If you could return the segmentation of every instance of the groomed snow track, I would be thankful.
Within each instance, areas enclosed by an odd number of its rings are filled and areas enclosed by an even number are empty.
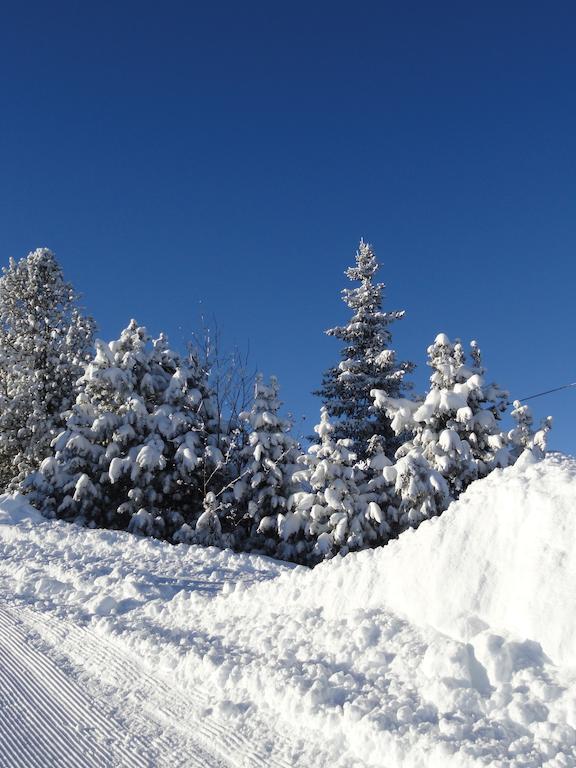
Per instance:
[[[80,768],[137,768],[162,766],[200,768],[290,768],[290,763],[267,752],[261,755],[258,747],[212,715],[207,694],[197,687],[183,692],[160,677],[149,674],[132,654],[125,653],[118,645],[86,628],[75,627],[49,615],[36,613],[25,606],[0,607],[0,768]],[[277,743],[284,740],[276,733]]]
[[[0,765],[4,768],[24,767],[43,768],[48,765],[76,768],[81,765],[90,766],[139,768],[154,764],[144,741],[135,735],[127,733],[119,722],[104,711],[100,702],[89,696],[79,684],[69,677],[49,658],[34,646],[23,624],[8,609],[0,608],[0,709],[4,726],[0,730]]]

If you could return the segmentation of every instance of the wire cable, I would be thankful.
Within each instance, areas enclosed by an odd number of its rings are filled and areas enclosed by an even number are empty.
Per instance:
[[[519,398],[520,402],[523,402],[562,390],[576,387],[576,382],[572,382],[574,383],[567,384],[559,387],[544,391],[540,393],[536,394],[523,398]]]

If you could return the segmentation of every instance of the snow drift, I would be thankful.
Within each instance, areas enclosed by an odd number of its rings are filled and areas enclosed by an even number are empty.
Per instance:
[[[344,610],[390,608],[417,624],[428,624],[462,641],[467,641],[485,624],[537,641],[556,663],[576,665],[576,466],[574,460],[553,456],[542,462],[522,465],[495,471],[485,479],[476,483],[440,517],[425,521],[416,531],[411,529],[384,548],[364,552],[319,566],[308,579],[308,589],[324,592],[327,610],[336,615]]]
[[[125,533],[84,529],[64,522],[42,521],[22,499],[4,498],[0,503],[0,650],[5,642],[14,659],[25,654],[17,637],[36,637],[35,653],[47,653],[57,679],[74,674],[76,699],[87,686],[118,732],[133,728],[141,741],[151,727],[146,764],[343,768],[573,768],[576,764],[576,653],[570,639],[576,635],[576,460],[554,456],[538,464],[525,464],[497,472],[474,484],[441,518],[427,522],[384,548],[336,558],[311,571],[252,556],[138,538]],[[55,744],[55,733],[29,726],[36,743]],[[26,762],[27,741],[21,738],[18,766],[34,765],[34,755]],[[29,704],[22,702],[18,718],[25,723]],[[20,688],[15,684],[12,705],[18,708]],[[18,666],[4,668],[17,679]],[[120,762],[128,754],[120,744]],[[37,669],[36,657],[27,668]]]

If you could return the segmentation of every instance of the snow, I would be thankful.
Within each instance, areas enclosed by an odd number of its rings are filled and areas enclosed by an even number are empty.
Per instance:
[[[125,458],[114,457],[111,461],[108,472],[110,483],[113,484],[117,483],[121,478],[126,470],[129,468],[130,464],[129,460]]]
[[[345,561],[349,593],[345,597],[340,587],[339,596],[343,601],[361,593],[363,608],[393,608],[419,624],[429,624],[465,642],[469,641],[470,623],[479,620],[493,627],[499,627],[539,642],[556,663],[576,665],[576,545],[576,465],[574,461],[552,457],[544,461],[495,471],[481,482],[476,482],[446,513],[423,524],[417,532],[409,531],[383,549],[365,551]],[[313,573],[312,580],[323,579],[322,589],[329,589],[342,577],[335,571],[330,574],[324,566]]]
[[[138,538],[122,532],[94,530],[42,518],[20,497],[0,497],[0,700],[6,717],[0,718],[0,765],[155,766],[221,766],[373,768],[574,768],[576,759],[576,460],[553,455],[542,462],[524,461],[474,483],[440,518],[430,519],[386,547],[334,558],[311,571],[259,557]]]
[[[5,494],[0,496],[0,525],[12,526],[17,524],[30,523],[38,523],[45,522],[43,516],[26,502],[23,496],[19,494],[11,495]],[[3,532],[0,537],[7,534]]]

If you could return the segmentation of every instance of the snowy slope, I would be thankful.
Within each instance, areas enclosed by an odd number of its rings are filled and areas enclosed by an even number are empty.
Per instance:
[[[356,554],[321,565],[312,572],[261,558],[137,539],[127,534],[87,530],[62,523],[44,521],[18,498],[0,501],[0,766],[68,765],[237,766],[464,768],[475,766],[574,768],[576,761],[576,618],[576,461],[555,457],[539,465],[507,469],[477,483],[439,519],[427,523],[383,549]]]
[[[333,564],[316,569],[311,580],[335,598],[328,610],[339,613],[343,604],[349,602],[365,608],[392,608],[418,624],[429,624],[466,642],[476,632],[480,622],[539,642],[555,662],[576,666],[576,474],[574,461],[553,455],[544,462],[495,471],[483,481],[475,483],[442,517],[429,520],[417,530],[410,530],[386,548],[362,552],[335,569]],[[346,574],[345,583],[338,589],[344,567]]]

